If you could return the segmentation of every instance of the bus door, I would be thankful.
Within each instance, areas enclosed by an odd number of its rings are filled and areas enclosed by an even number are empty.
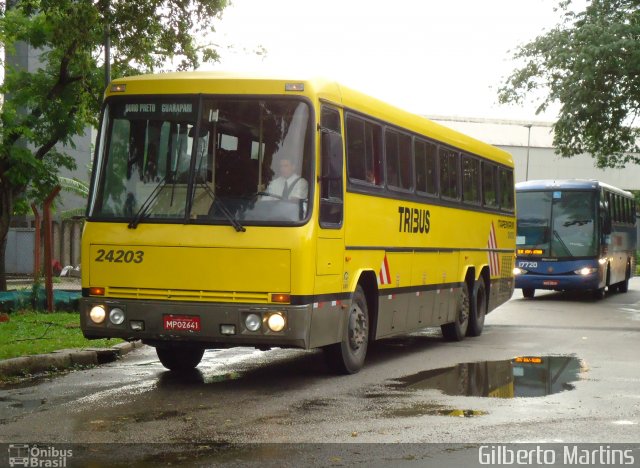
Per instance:
[[[344,228],[343,224],[344,206],[344,190],[343,175],[344,157],[341,121],[339,110],[323,104],[321,111],[320,126],[320,170],[319,225],[317,237],[315,295],[320,298],[314,305],[310,340],[313,347],[341,341],[345,315],[342,311],[342,305],[338,298],[343,290],[344,254]]]

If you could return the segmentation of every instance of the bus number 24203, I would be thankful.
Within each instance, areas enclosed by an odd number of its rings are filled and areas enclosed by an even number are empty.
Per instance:
[[[126,263],[142,263],[144,256],[144,251],[138,250],[139,251],[125,250],[109,250],[99,249],[97,252],[98,254],[94,261],[99,262]]]

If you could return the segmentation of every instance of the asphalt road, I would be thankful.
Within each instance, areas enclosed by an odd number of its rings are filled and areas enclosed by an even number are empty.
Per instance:
[[[310,444],[349,443],[351,447],[370,447],[356,452],[365,461],[379,460],[374,451],[384,451],[385,445],[359,445],[363,443],[396,443],[397,461],[422,460],[418,443],[492,444],[497,443],[640,443],[640,279],[632,279],[628,294],[611,293],[599,302],[576,294],[539,292],[533,300],[525,300],[517,290],[512,300],[487,316],[483,335],[457,343],[443,343],[438,329],[378,342],[370,350],[364,370],[353,376],[332,376],[319,351],[273,350],[264,352],[246,348],[207,351],[197,371],[187,376],[174,376],[160,365],[152,348],[144,347],[111,364],[17,386],[0,388],[0,443],[26,442],[55,444],[136,443],[131,450],[150,445],[173,448],[165,464],[197,460],[220,460],[220,447],[234,447],[232,459],[238,463],[292,456],[290,452],[266,444],[256,451],[243,444],[268,443]],[[340,445],[335,445],[329,455],[317,455],[328,464],[341,464]],[[541,357],[541,362],[517,363],[512,360],[517,357]],[[515,384],[513,375],[519,375],[525,386]],[[465,395],[497,394],[506,398]],[[526,396],[550,391],[558,392],[544,396]],[[440,451],[447,460],[455,455]]]

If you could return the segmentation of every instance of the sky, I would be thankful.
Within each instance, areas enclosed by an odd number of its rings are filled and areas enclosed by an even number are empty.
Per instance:
[[[200,69],[264,73],[290,74],[295,77],[318,76],[329,78],[415,113],[427,115],[542,121],[554,121],[558,108],[536,116],[534,102],[519,106],[498,104],[497,90],[517,65],[511,58],[514,50],[560,22],[560,13],[554,11],[557,0],[312,0],[233,0],[220,19],[212,23],[216,31],[212,40],[219,45],[220,62]],[[266,51],[263,55],[255,53],[262,48]]]

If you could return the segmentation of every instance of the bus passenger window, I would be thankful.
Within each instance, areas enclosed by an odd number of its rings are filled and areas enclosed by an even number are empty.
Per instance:
[[[411,160],[412,156],[411,145],[411,139],[408,135],[400,134],[398,132],[387,130],[385,140],[386,164],[387,182],[390,187],[410,190],[412,187],[412,171]]]
[[[346,122],[347,140],[348,175],[350,179],[366,180],[366,166],[365,143],[364,121],[350,117],[348,117]]]
[[[414,159],[416,191],[426,193],[427,191],[427,164],[426,143],[422,141],[416,140],[414,146]]]
[[[426,193],[433,195],[438,195],[438,180],[437,157],[437,147],[433,144],[427,143],[426,148]]]
[[[479,168],[480,164],[479,160],[465,156],[462,157],[462,177],[463,201],[468,203],[479,204],[480,200],[479,180],[480,170]]]
[[[458,166],[458,153],[454,151],[444,148],[440,148],[439,152],[440,158],[440,179],[441,195],[446,198],[455,199],[459,199],[458,178],[459,169]]]
[[[412,162],[412,150],[411,139],[408,135],[400,134],[399,137],[399,167],[400,187],[407,190],[411,190],[413,187]]]
[[[382,159],[381,148],[381,130],[380,126],[349,115],[346,120],[346,127],[347,167],[349,179],[370,184],[381,185],[383,181],[381,174],[381,163]]]
[[[497,178],[497,166],[487,162],[482,162],[482,184],[483,200],[484,206],[492,208],[498,208],[498,198],[497,193],[498,189]]]
[[[512,212],[514,209],[514,189],[513,174],[512,170],[501,168],[498,170],[500,193],[500,210]]]
[[[386,169],[387,184],[394,187],[400,187],[399,178],[399,165],[398,142],[398,133],[391,131],[387,131],[385,134],[385,147]]]

